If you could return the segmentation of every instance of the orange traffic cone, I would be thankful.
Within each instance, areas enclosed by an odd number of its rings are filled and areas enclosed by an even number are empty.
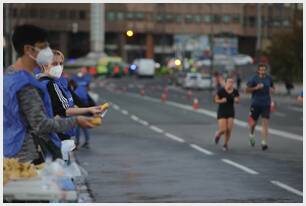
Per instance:
[[[276,110],[276,106],[274,101],[272,99],[271,101],[270,108],[270,112],[275,112]]]
[[[165,93],[164,92],[161,96],[161,100],[162,102],[166,102],[167,100],[167,94]]]
[[[199,103],[198,98],[194,98],[193,103],[193,107],[196,111],[199,107]]]
[[[143,96],[144,96],[144,89],[141,89],[140,91],[140,95]]]

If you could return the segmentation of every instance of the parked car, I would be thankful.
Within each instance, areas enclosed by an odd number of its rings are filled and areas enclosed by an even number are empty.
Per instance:
[[[199,73],[187,73],[187,74],[183,82],[183,88],[188,89],[210,89],[212,84],[212,81],[210,76],[203,76]]]

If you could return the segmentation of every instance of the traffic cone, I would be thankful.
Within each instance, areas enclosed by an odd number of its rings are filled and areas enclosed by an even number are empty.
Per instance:
[[[167,100],[167,94],[165,93],[164,92],[161,96],[161,100],[162,102],[166,102]]]
[[[196,111],[199,107],[199,103],[198,98],[194,98],[193,103],[193,107]]]
[[[274,101],[272,99],[271,101],[270,108],[270,112],[275,112],[276,110],[276,106]]]
[[[141,89],[140,91],[140,95],[143,96],[144,96],[144,89]]]

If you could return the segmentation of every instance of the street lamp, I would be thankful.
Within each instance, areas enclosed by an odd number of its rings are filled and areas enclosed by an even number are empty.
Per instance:
[[[128,37],[132,37],[134,34],[135,33],[131,30],[128,30],[126,33],[126,34]]]

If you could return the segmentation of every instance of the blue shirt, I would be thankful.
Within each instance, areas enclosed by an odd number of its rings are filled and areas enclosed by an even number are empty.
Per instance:
[[[254,87],[258,84],[261,83],[265,86],[262,89],[256,90],[252,92],[252,99],[251,106],[270,106],[271,101],[270,90],[271,86],[273,89],[273,81],[270,75],[265,75],[265,77],[261,78],[257,75],[255,75],[247,82],[247,86],[250,87]]]
[[[303,97],[303,91],[301,91],[299,95],[299,96]]]

